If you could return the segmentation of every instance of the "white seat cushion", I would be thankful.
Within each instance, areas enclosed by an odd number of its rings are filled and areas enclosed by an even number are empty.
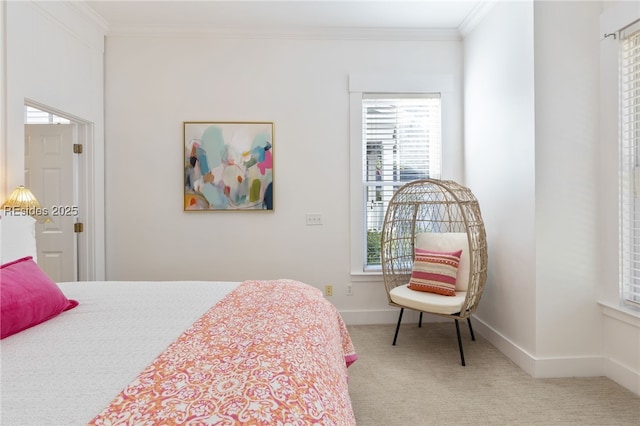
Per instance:
[[[409,289],[407,284],[395,288],[390,291],[390,296],[391,300],[399,305],[421,311],[443,314],[454,314],[460,312],[462,306],[466,297],[466,291],[456,291],[456,296],[446,296],[433,293],[417,291]]]

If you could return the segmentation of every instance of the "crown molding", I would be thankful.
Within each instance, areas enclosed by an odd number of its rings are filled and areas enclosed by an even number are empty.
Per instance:
[[[75,1],[71,0],[65,0],[68,6],[72,7],[74,9],[82,16],[91,23],[98,26],[103,33],[107,32],[109,28],[108,22],[92,8],[88,6],[86,0]]]
[[[212,29],[208,28],[160,27],[111,27],[106,36],[154,37],[168,37],[189,38],[193,37],[263,39],[302,39],[325,40],[367,40],[390,41],[460,41],[461,37],[458,29],[433,29],[375,28],[339,28],[335,27],[317,28],[271,28],[267,29],[243,28],[222,28]]]
[[[89,17],[85,8],[89,8],[81,1],[64,0],[60,1],[29,0],[28,4],[44,17],[74,37],[81,43],[91,48],[102,51],[104,48],[104,41],[105,29],[104,25],[99,25],[97,21]]]
[[[466,37],[484,18],[494,7],[499,0],[483,0],[478,3],[469,14],[462,23],[458,26],[458,30],[462,38]]]

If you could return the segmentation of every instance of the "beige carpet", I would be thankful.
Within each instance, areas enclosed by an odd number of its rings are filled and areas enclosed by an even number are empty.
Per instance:
[[[471,341],[466,323],[461,323],[466,367],[460,366],[454,322],[424,324],[421,329],[415,324],[406,324],[401,327],[396,347],[391,346],[395,325],[360,325],[348,327],[359,357],[358,361],[349,368],[350,378],[349,387],[357,425],[615,425],[640,425],[640,397],[605,377],[585,378],[534,379],[507,358],[493,346],[476,333],[476,342]]]

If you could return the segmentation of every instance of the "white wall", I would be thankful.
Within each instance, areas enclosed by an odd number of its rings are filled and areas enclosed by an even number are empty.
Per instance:
[[[535,140],[533,22],[533,11],[531,2],[499,2],[475,29],[464,38],[464,96],[465,182],[474,192],[480,203],[487,234],[489,253],[489,276],[476,317],[515,347],[527,352],[535,351],[536,320],[535,315],[536,276],[535,239]]]
[[[382,282],[355,282],[352,296],[346,296],[346,286],[350,283],[349,248],[349,106],[348,76],[352,74],[451,74],[459,84],[463,60],[460,41],[372,40],[297,37],[214,37],[206,34],[189,36],[159,35],[108,36],[106,46],[106,83],[107,279],[176,279],[229,280],[293,278],[321,288],[326,284],[334,284],[332,300],[340,310],[366,316],[373,312],[389,310]],[[182,121],[274,121],[274,212],[183,212]],[[322,212],[323,226],[304,226],[306,212]]]
[[[537,326],[535,355],[539,358],[537,375],[555,377],[554,366],[547,361],[554,361],[561,370],[568,370],[559,362],[565,357],[577,375],[582,368],[586,372],[601,368],[602,338],[602,320],[597,301],[599,247],[596,230],[598,226],[599,148],[599,40],[601,36],[599,29],[600,2],[535,2],[534,17],[535,50],[536,164],[536,322]]]
[[[6,88],[6,48],[7,44],[6,35],[6,2],[0,2],[0,167],[0,199],[5,200],[8,195],[6,188],[7,178],[7,174],[6,151],[7,147],[6,116],[7,103]]]
[[[3,63],[6,68],[2,74],[2,86],[6,89],[2,102],[3,116],[0,149],[0,169],[0,194],[3,200],[16,186],[24,184],[24,105],[26,100],[33,101],[90,123],[93,130],[93,146],[91,151],[97,159],[102,160],[103,136],[103,61],[104,31],[87,17],[78,4],[70,2],[49,2],[11,1],[3,2],[4,12],[3,20],[5,57]],[[104,276],[104,253],[100,219],[104,208],[102,190],[97,194],[92,194],[93,208],[96,218],[88,232],[95,233],[94,246],[90,249],[95,251],[97,260],[92,272],[97,277]],[[88,177],[96,188],[102,188],[103,163],[98,160],[92,167]]]
[[[616,240],[600,229],[618,230],[602,221],[616,216],[603,211],[602,204],[617,192],[616,162],[605,162],[600,141],[600,16],[603,5],[599,2],[498,2],[485,19],[464,40],[466,182],[477,194],[482,203],[490,250],[490,277],[477,315],[481,333],[523,368],[536,377],[607,375],[636,393],[640,391],[637,318],[617,312],[604,316],[598,303],[604,292],[603,276],[617,281],[617,275],[602,271],[611,252],[617,252]]]

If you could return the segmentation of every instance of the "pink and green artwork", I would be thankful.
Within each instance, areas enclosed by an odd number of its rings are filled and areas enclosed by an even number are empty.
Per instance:
[[[274,126],[272,122],[184,122],[184,211],[255,210],[273,210],[273,142]]]

